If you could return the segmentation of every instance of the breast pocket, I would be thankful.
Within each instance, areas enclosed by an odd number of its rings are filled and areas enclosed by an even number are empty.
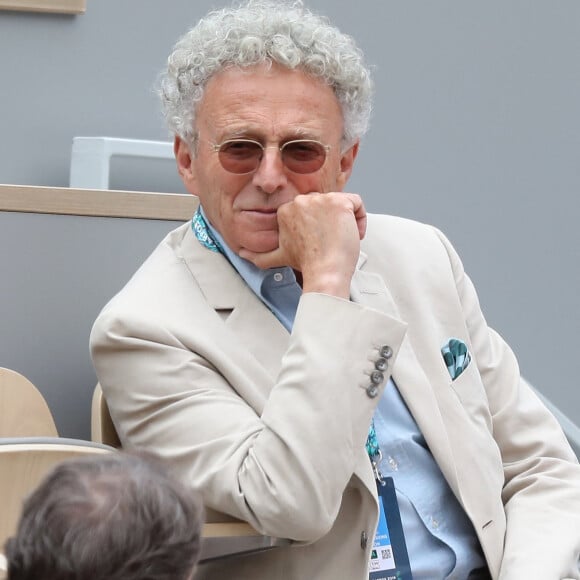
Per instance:
[[[473,359],[466,369],[454,380],[450,382],[450,387],[457,397],[461,405],[469,417],[471,421],[486,428],[490,433],[492,430],[492,420],[487,397],[482,380],[474,360]]]

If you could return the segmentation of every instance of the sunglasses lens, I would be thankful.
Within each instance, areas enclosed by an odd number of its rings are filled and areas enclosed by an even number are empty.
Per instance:
[[[219,159],[224,169],[232,173],[239,174],[245,174],[254,171],[259,165],[263,152],[261,145],[256,142],[241,140],[233,140],[223,143],[219,149]]]
[[[283,162],[289,170],[296,173],[305,174],[316,172],[323,166],[326,158],[326,150],[322,144],[315,141],[292,141],[285,144],[282,148],[282,154]]]
[[[235,174],[245,174],[253,172],[258,168],[264,152],[263,147],[260,143],[249,140],[238,139],[226,141],[218,149],[220,162],[224,169]],[[304,140],[286,142],[281,148],[282,161],[287,168],[294,173],[305,174],[316,172],[324,165],[326,157],[326,149],[322,144],[316,141]]]

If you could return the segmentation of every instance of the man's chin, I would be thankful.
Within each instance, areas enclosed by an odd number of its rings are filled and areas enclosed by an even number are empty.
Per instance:
[[[242,243],[239,249],[243,249],[242,248],[254,253],[259,254],[272,252],[278,248],[278,237],[277,232],[275,235],[269,236],[265,236],[258,239],[247,240],[247,243]]]

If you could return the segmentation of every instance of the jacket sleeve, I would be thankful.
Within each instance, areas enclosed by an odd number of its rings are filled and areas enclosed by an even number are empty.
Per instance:
[[[504,481],[502,496],[506,518],[505,548],[499,577],[503,580],[520,580],[524,578],[580,578],[578,565],[580,552],[580,468],[577,460],[556,420],[522,378],[514,354],[498,334],[488,327],[481,312],[475,291],[470,280],[464,272],[460,259],[444,236],[438,233],[447,249],[453,270],[458,294],[463,310],[476,362],[486,391],[493,423],[493,436],[500,450],[503,465]]]
[[[340,508],[342,495],[362,454],[372,414],[380,396],[371,399],[365,392],[381,346],[390,345],[395,356],[405,331],[403,324],[374,310],[321,294],[306,294],[301,298],[289,344],[279,372],[261,401],[253,383],[257,374],[230,354],[241,346],[222,342],[210,330],[215,318],[189,317],[184,312],[175,324],[146,312],[138,305],[117,302],[103,311],[94,326],[91,338],[92,359],[123,444],[147,449],[171,460],[181,478],[200,491],[207,506],[247,521],[262,533],[309,542],[322,537],[332,526]]]

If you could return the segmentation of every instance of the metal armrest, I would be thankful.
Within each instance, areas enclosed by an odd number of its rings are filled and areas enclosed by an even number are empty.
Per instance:
[[[233,517],[227,514],[205,507],[205,524],[202,531],[200,562],[261,551],[289,544],[290,540],[265,535],[261,534],[246,522]]]
[[[37,449],[47,448],[45,449],[56,449],[60,446],[68,448],[76,448],[81,449],[83,448],[96,449],[113,452],[118,450],[106,444],[91,441],[78,439],[57,437],[0,437],[0,446],[13,445],[18,445],[27,446],[31,450],[35,445]]]

